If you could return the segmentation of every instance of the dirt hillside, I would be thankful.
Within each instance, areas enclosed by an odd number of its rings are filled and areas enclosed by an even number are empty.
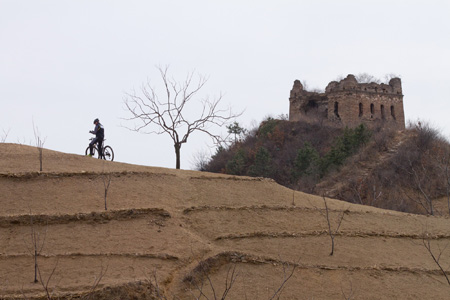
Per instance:
[[[39,172],[38,150],[34,147],[12,144],[0,144],[0,298],[32,298],[45,297],[45,285],[51,297],[110,299],[196,299],[203,293],[210,299],[220,299],[228,282],[234,282],[225,299],[271,299],[281,287],[280,299],[449,299],[450,287],[441,271],[423,244],[426,235],[434,253],[445,270],[450,266],[450,249],[443,249],[450,241],[450,222],[449,218],[412,215],[327,199],[330,224],[335,240],[334,254],[330,256],[331,242],[324,201],[321,197],[295,192],[267,179],[138,166],[61,153],[43,149],[43,172]],[[37,238],[39,254],[37,258],[41,282],[34,283],[34,263],[32,231]],[[105,183],[110,182],[105,207]],[[336,233],[341,215],[341,225]]]

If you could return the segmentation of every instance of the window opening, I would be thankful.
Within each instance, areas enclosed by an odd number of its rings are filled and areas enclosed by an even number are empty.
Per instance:
[[[359,103],[359,117],[362,117],[363,115],[363,104],[361,103]]]
[[[334,113],[337,118],[340,119],[339,112],[339,106],[338,102],[335,102],[334,105]]]

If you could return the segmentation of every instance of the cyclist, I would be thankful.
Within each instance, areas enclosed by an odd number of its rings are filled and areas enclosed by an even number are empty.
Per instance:
[[[104,128],[102,124],[100,123],[98,118],[96,118],[93,123],[94,125],[95,123],[95,127],[93,131],[88,131],[92,134],[94,134],[97,136],[90,142],[89,146],[90,152],[89,156],[93,156],[93,147],[96,142],[97,144],[97,148],[99,152],[99,158],[101,158],[103,139],[104,141]]]

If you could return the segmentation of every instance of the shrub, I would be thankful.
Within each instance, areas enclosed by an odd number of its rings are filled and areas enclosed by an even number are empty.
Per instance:
[[[347,158],[353,154],[363,145],[368,142],[371,135],[371,131],[363,124],[353,129],[345,128],[343,134],[337,138],[334,144],[329,152],[321,159],[320,166],[322,176],[326,174],[331,168],[341,166]]]
[[[263,139],[268,137],[268,135],[272,133],[278,123],[278,120],[269,117],[264,121],[262,122],[258,131],[258,137]]]
[[[227,174],[238,175],[243,175],[245,174],[246,160],[246,154],[245,152],[241,147],[237,152],[233,157],[233,158],[226,163],[226,169],[225,169]]]
[[[320,162],[320,158],[319,154],[315,148],[308,142],[306,142],[303,147],[298,150],[294,165],[294,169],[293,174],[295,178],[303,176],[311,176],[309,175],[317,174],[318,166]]]
[[[256,153],[255,157],[254,164],[249,167],[248,175],[253,176],[270,177],[271,173],[271,155],[267,149],[263,147],[260,147]]]
[[[204,171],[220,173],[222,173],[226,172],[225,169],[226,164],[233,156],[233,152],[228,149],[226,149],[222,146],[219,146],[216,150],[216,152],[207,163],[204,167]]]

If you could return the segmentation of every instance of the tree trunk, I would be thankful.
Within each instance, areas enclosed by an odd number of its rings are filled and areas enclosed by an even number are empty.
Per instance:
[[[38,266],[37,259],[37,254],[38,256],[37,251],[35,247],[34,254],[34,268],[35,272],[34,277],[34,283],[37,283],[38,282],[37,275],[37,270]],[[36,248],[36,245],[35,246]]]
[[[39,153],[40,167],[40,172],[42,172],[42,155],[43,149],[41,148],[39,148]]]
[[[180,169],[180,152],[181,144],[179,143],[175,143],[174,145],[175,149],[176,159],[176,169]]]
[[[107,209],[107,194],[108,190],[109,189],[105,188],[104,200],[105,208],[105,212]]]

